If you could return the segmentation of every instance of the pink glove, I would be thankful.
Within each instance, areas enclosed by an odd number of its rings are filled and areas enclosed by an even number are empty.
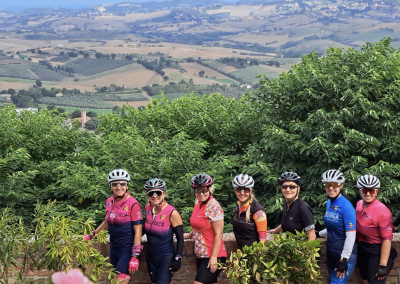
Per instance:
[[[137,270],[138,270],[139,265],[139,261],[136,257],[132,257],[129,263],[129,272],[131,273]]]
[[[92,234],[84,236],[84,241],[88,241],[93,239],[94,238],[96,234],[95,231],[92,231]]]

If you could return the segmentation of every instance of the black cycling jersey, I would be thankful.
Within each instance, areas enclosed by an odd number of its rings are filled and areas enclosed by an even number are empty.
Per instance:
[[[255,221],[252,219],[255,213],[260,210],[265,211],[264,207],[260,203],[254,200],[250,205],[250,219],[248,223],[246,223],[246,211],[242,212],[239,217],[239,206],[240,205],[236,204],[236,210],[235,214],[232,219],[233,231],[240,250],[244,245],[251,246],[255,242],[259,242],[260,240]]]
[[[290,205],[289,210],[287,210],[287,202],[284,203],[283,213],[281,225],[283,232],[290,232],[296,235],[296,231],[300,232],[304,231],[308,231],[315,228],[314,224],[313,213],[309,205],[304,201],[300,197]]]

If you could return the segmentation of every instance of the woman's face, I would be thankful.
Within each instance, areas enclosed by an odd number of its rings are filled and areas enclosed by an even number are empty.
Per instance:
[[[253,190],[254,189],[242,188],[238,187],[240,188],[235,188],[235,193],[237,197],[237,198],[241,203],[245,203],[249,199],[251,194]]]
[[[283,195],[286,200],[293,200],[293,198],[295,198],[297,193],[300,189],[300,188],[295,182],[291,181],[285,181],[281,186],[281,191]]]
[[[327,195],[331,198],[334,198],[338,196],[340,192],[343,187],[343,184],[340,184],[332,182],[326,182],[328,183],[324,183],[324,184],[326,191]]]
[[[365,204],[366,203],[370,203],[374,201],[375,200],[378,193],[376,189],[370,188],[362,188],[360,191],[361,196]]]
[[[154,206],[160,205],[163,201],[165,197],[165,191],[164,191],[161,189],[152,189],[146,193],[148,198],[149,202]]]
[[[208,187],[198,187],[194,189],[195,195],[197,199],[201,202],[203,202],[207,201],[210,196],[210,192]]]
[[[114,195],[118,197],[123,197],[127,191],[128,189],[128,183],[125,181],[113,181],[112,183],[111,181],[110,187]]]

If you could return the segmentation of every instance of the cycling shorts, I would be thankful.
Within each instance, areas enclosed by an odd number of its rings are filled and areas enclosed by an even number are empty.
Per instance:
[[[114,267],[118,275],[121,274],[129,275],[129,263],[131,258],[132,250],[132,246],[113,246],[111,243],[110,248],[110,262]]]
[[[213,273],[210,272],[210,268],[207,268],[210,258],[196,258],[197,273],[196,276],[195,281],[199,282],[203,284],[210,284],[217,283],[217,279],[221,271],[222,270],[218,269]],[[219,257],[217,258],[218,262],[225,263],[226,261],[226,257]]]
[[[172,261],[173,261],[174,257],[174,255],[161,256],[154,256],[147,254],[146,261],[147,259],[148,272],[152,283],[161,284],[169,284],[171,281],[173,275],[169,269]]]
[[[357,254],[353,253],[351,254],[349,259],[348,260],[348,274],[347,274],[342,278],[338,278],[337,276],[337,272],[335,269],[337,264],[340,260],[341,256],[341,252],[331,251],[327,249],[327,263],[330,280],[330,284],[344,284],[348,283],[349,280],[354,272],[357,261]]]
[[[360,271],[361,277],[363,280],[367,280],[369,284],[384,284],[386,281],[388,277],[382,280],[378,280],[376,276],[376,272],[379,266],[380,262],[380,255],[375,255],[377,256],[367,257],[360,257],[359,255],[357,263]],[[394,263],[394,259],[390,256],[387,263],[388,269],[389,267],[388,274],[389,274],[391,269],[393,268]]]

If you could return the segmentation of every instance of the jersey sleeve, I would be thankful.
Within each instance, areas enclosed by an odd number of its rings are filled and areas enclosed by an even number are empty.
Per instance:
[[[261,242],[266,240],[267,222],[267,218],[266,214],[264,210],[259,210],[253,215],[253,219],[255,222],[259,236]]]
[[[305,232],[315,229],[313,214],[313,213],[310,207],[307,203],[306,204],[305,202],[300,211],[300,220],[304,229]]]
[[[211,199],[207,204],[207,206],[205,210],[205,214],[207,218],[211,220],[211,222],[214,222],[225,219],[224,218],[224,213],[222,208],[218,202],[214,199]]]
[[[131,222],[132,226],[142,224],[142,216],[141,209],[139,203],[134,203],[136,204],[133,204],[130,215],[131,217]]]
[[[349,232],[356,231],[356,213],[354,208],[349,201],[348,201],[344,207],[343,214],[343,218],[346,232]]]
[[[382,239],[385,240],[389,240],[393,239],[393,235],[392,218],[391,213],[386,207],[385,210],[380,210],[381,212],[378,222],[379,231]]]

